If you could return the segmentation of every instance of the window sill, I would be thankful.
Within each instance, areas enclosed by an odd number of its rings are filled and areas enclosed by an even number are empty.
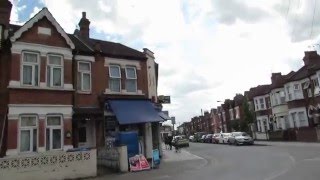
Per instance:
[[[85,94],[89,95],[93,93],[90,91],[77,91],[78,94]]]
[[[58,88],[45,87],[35,86],[10,86],[10,85],[6,88],[11,89],[24,89],[43,90],[58,91],[74,91],[75,89]]]
[[[122,92],[113,92],[109,90],[111,89],[106,89],[104,93],[104,94],[113,95],[145,95],[141,90],[137,90],[137,92],[128,92],[125,90],[120,91]]]

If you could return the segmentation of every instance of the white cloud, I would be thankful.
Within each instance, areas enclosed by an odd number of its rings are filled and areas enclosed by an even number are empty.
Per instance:
[[[30,14],[29,18],[31,18],[38,13],[38,12],[42,9],[38,7],[34,7],[33,10],[34,11]]]
[[[222,101],[227,98],[233,98],[236,93],[241,93],[253,86],[270,82],[271,72],[279,72],[286,73],[297,68],[300,63],[307,46],[316,41],[320,28],[320,14],[318,9],[314,22],[313,35],[310,36],[310,10],[312,6],[303,1],[298,5],[299,0],[292,0],[291,5],[283,1],[271,0],[254,1],[250,0],[219,0],[215,1],[205,0],[176,1],[168,0],[157,1],[145,0],[134,0],[129,2],[125,0],[99,0],[96,4],[90,1],[64,0],[57,1],[49,0],[43,0],[56,19],[67,32],[73,32],[81,17],[81,11],[86,11],[91,23],[91,27],[100,33],[104,33],[108,37],[114,35],[121,37],[122,43],[130,45],[137,41],[141,41],[144,47],[150,48],[156,54],[156,59],[160,66],[159,89],[159,94],[172,95],[172,104],[164,107],[170,110],[170,115],[176,116],[176,121],[188,121],[192,116],[199,115],[201,109],[209,109],[218,105],[217,100]]]
[[[10,18],[10,23],[17,24],[22,24],[24,23],[20,21],[19,16],[19,12],[23,10],[27,7],[26,5],[20,6],[18,6],[18,4],[20,0],[10,0],[10,1],[12,4],[12,8]]]

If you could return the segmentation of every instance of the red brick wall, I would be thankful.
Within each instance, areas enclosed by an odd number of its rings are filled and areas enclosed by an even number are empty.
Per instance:
[[[317,133],[315,128],[307,127],[302,127],[304,128],[299,128],[296,132],[297,141],[308,142],[317,142]]]
[[[306,103],[306,101],[304,100],[296,100],[292,101],[289,101],[288,104],[288,109],[296,108],[301,107],[305,107]]]
[[[11,89],[9,93],[9,104],[52,104],[71,105],[72,103],[72,91],[61,91],[45,90],[25,89]]]
[[[19,81],[20,81],[20,77],[21,61],[21,56],[23,55],[17,54],[12,54],[11,69],[10,80]],[[64,83],[72,84],[72,61],[70,60],[64,60]],[[47,67],[47,57],[42,56],[40,59],[41,59],[40,64],[40,82],[46,82],[46,78],[47,70],[46,65]]]
[[[64,135],[63,133],[64,141],[64,145],[72,145],[72,119],[64,119]],[[70,138],[66,138],[65,136],[66,132],[67,132],[69,131],[71,132],[71,136]]]
[[[39,131],[39,136],[38,134],[39,140],[39,145],[37,146],[41,147],[45,147],[45,130],[46,132],[45,127],[45,119],[39,119],[39,129],[38,127]]]
[[[12,54],[11,66],[10,69],[11,67],[10,74],[10,80],[12,80],[19,81],[20,79],[20,55],[18,54]]]
[[[30,43],[41,44],[53,46],[64,47],[70,48],[69,47],[65,40],[51,23],[45,16],[44,18],[35,23],[32,28],[22,34],[22,35],[19,39],[19,41]],[[51,30],[51,36],[48,35],[38,34],[38,29],[39,25],[41,27],[50,28]]]
[[[8,129],[7,144],[7,148],[10,149],[17,149],[18,132],[18,120],[9,120],[8,123]]]
[[[77,93],[76,96],[76,106],[80,107],[83,106],[98,106],[99,104],[98,100],[98,96],[105,92],[105,89],[109,88],[109,68],[108,66],[104,66],[104,57],[102,57],[96,54],[95,58],[95,62],[91,63],[92,86],[92,90],[91,94],[85,94]],[[137,70],[137,84],[138,90],[141,90],[147,97],[148,93],[147,71],[146,61],[142,61],[140,62],[141,70]],[[121,71],[121,87],[123,90],[126,89],[125,84],[125,69],[122,68]]]

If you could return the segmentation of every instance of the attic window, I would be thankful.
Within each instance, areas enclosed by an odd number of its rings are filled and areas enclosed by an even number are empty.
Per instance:
[[[49,28],[42,27],[38,27],[38,34],[49,35],[50,37],[51,33],[51,29]]]
[[[303,89],[308,89],[310,85],[310,82],[309,81],[305,83]]]

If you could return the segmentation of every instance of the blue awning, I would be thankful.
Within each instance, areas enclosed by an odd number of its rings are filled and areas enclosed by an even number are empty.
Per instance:
[[[148,100],[109,100],[108,102],[112,111],[115,114],[118,121],[120,125],[130,124],[134,124],[150,122],[159,122],[164,120],[160,117],[158,113],[155,109],[152,103]]]
[[[157,113],[159,114],[159,116],[165,120],[171,120],[171,119],[168,115],[161,111]]]

